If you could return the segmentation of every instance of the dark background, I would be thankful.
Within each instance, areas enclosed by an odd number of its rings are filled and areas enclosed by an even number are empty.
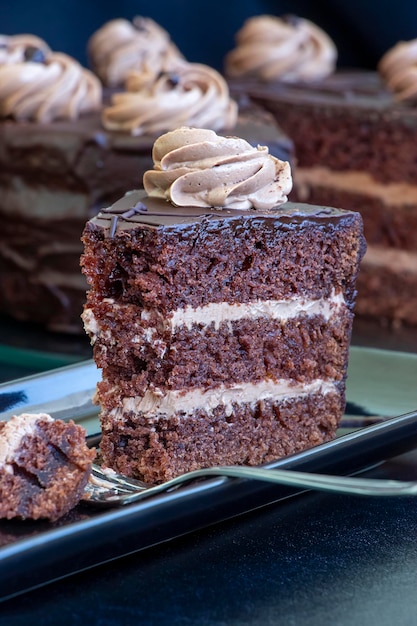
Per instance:
[[[373,69],[382,55],[400,40],[409,40],[417,37],[417,0],[268,0],[213,0],[209,2],[198,0],[137,1],[123,0],[81,0],[0,0],[0,33],[11,35],[25,32],[41,36],[55,51],[62,51],[76,57],[82,64],[87,64],[86,43],[91,34],[111,18],[124,17],[130,20],[136,15],[151,17],[167,30],[188,61],[205,63],[222,70],[224,55],[234,47],[234,36],[247,17],[265,13],[277,15],[292,13],[312,20],[322,27],[334,40],[339,50],[339,67],[361,67]]]

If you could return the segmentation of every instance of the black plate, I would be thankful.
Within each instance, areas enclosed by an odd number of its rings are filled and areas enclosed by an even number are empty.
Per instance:
[[[300,496],[300,490],[251,480],[210,478],[123,508],[102,511],[82,504],[56,523],[7,521],[0,521],[0,599],[4,599],[68,575],[142,549],[291,496]],[[417,411],[387,420],[386,415],[417,407],[417,390],[409,381],[417,380],[417,356],[356,348],[352,351],[348,387],[348,406],[355,415],[345,420],[345,425],[353,428],[352,432],[341,431],[337,440],[267,465],[271,469],[276,467],[321,473],[350,474],[417,447]],[[62,417],[75,417],[92,432],[97,428],[97,416],[92,404],[89,390],[98,376],[91,361],[0,386],[0,402],[8,401],[8,413],[39,408],[43,396],[45,406],[50,402],[51,414]],[[368,427],[357,427],[369,419],[380,422]],[[388,393],[391,401],[385,401]]]

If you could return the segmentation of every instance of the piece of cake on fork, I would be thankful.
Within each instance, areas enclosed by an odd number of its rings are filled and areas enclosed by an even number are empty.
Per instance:
[[[0,421],[0,518],[41,519],[57,520],[71,510],[83,496],[96,452],[88,447],[84,428],[72,421],[54,420],[50,415],[43,413],[23,413],[14,416],[8,421]]]
[[[144,191],[133,191],[88,222],[83,234],[84,252],[81,264],[90,286],[82,319],[94,345],[94,358],[103,375],[96,394],[101,407],[102,440],[101,449],[105,463],[120,472],[158,483],[186,471],[207,466],[230,464],[258,465],[333,439],[345,405],[345,385],[357,270],[365,247],[360,214],[321,206],[285,203],[292,184],[289,164],[271,156],[266,147],[254,147],[238,137],[219,137],[214,131],[186,127],[164,134],[156,140],[153,151],[154,169],[144,174]]]

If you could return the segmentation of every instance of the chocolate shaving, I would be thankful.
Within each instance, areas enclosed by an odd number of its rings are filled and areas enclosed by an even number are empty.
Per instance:
[[[46,60],[44,52],[40,49],[34,46],[27,46],[24,52],[24,58],[26,62],[45,63]]]
[[[146,33],[148,31],[145,19],[141,16],[137,16],[133,18],[132,23],[134,27],[137,31]]]
[[[102,209],[101,213],[107,213],[111,214],[111,218],[109,236],[111,239],[114,235],[117,229],[118,220],[121,218],[127,221],[132,217],[138,214],[143,214],[147,212],[147,208],[142,202],[138,202],[137,204],[130,208],[126,210],[123,208],[118,209],[113,207]]]
[[[169,73],[167,76],[167,82],[170,86],[175,87],[180,84],[180,78],[178,74],[176,73]]]
[[[102,209],[100,213],[107,213],[111,214],[118,215],[123,218],[127,217],[131,217],[137,213],[143,214],[148,211],[147,207],[140,200],[132,207],[126,210],[125,208],[116,208],[113,206],[106,208]]]
[[[296,27],[300,24],[301,20],[299,16],[292,14],[284,14],[281,18],[283,22],[287,23],[291,26]]]

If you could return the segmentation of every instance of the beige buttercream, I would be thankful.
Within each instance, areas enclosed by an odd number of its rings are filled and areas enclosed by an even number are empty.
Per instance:
[[[393,92],[396,100],[400,101],[417,99],[417,39],[405,42],[403,41],[398,43],[385,54],[381,59],[378,65],[378,70],[385,82],[388,89]]]
[[[46,42],[37,36],[29,34],[19,34],[10,36],[4,35],[0,35],[0,65],[5,64],[25,63],[25,54],[28,49],[33,48],[42,52],[45,57],[52,52]]]
[[[402,182],[383,183],[376,180],[367,172],[354,170],[346,171],[336,171],[324,166],[315,166],[313,167],[297,167],[294,175],[294,179],[300,199],[304,201],[308,201],[310,187],[317,187],[321,186],[345,192],[365,194],[373,198],[377,198],[379,201],[388,206],[402,206],[408,204],[413,205],[417,204],[417,184]]]
[[[41,422],[47,422],[52,421],[52,417],[44,413],[33,414],[25,413],[20,415],[12,417],[4,426],[0,432],[0,468],[4,468],[8,473],[13,473],[13,464],[14,456],[20,445],[24,437],[35,433],[37,424]]]
[[[220,137],[212,130],[183,127],[160,136],[154,143],[153,151],[154,169],[145,172],[143,179],[144,187],[148,195],[167,199],[177,206],[213,207],[244,210],[252,208],[267,211],[285,202],[292,187],[291,169],[288,162],[281,161],[269,154],[267,146],[254,147],[244,140],[236,137]]]
[[[237,104],[230,98],[227,83],[217,71],[205,65],[181,62],[174,72],[163,73],[153,81],[140,72],[130,72],[126,84],[127,91],[112,95],[112,104],[104,109],[102,117],[103,125],[110,130],[128,131],[133,135],[156,134],[185,125],[197,127],[206,127],[216,130],[233,127],[237,119]]]
[[[224,302],[212,303],[196,308],[188,306],[174,310],[166,317],[156,309],[152,310],[143,309],[137,322],[130,329],[131,343],[138,345],[151,345],[161,359],[164,355],[168,345],[161,339],[161,335],[167,332],[174,334],[178,328],[185,326],[190,331],[194,325],[198,325],[203,333],[205,328],[212,324],[217,331],[223,323],[230,325],[234,322],[244,319],[254,321],[260,319],[278,320],[283,324],[292,319],[319,315],[328,321],[339,315],[342,308],[347,306],[342,292],[337,293],[333,292],[330,297],[316,300],[295,296],[286,300],[258,300],[251,303],[243,303],[231,304]],[[117,344],[117,335],[113,334],[110,328],[103,329],[90,307],[85,307],[82,316],[85,330],[89,336],[93,346],[99,338],[103,350]],[[122,311],[127,305],[117,303],[112,299],[106,299],[113,307]],[[146,327],[141,326],[143,320],[151,325]]]
[[[143,413],[149,421],[160,419],[171,416],[178,412],[182,414],[184,418],[198,409],[203,409],[210,414],[216,407],[223,406],[226,415],[231,415],[234,409],[233,405],[255,404],[264,401],[277,401],[281,402],[295,398],[301,398],[311,394],[335,394],[339,393],[335,382],[317,379],[309,383],[298,383],[290,379],[273,380],[269,379],[255,383],[237,383],[231,386],[221,385],[215,388],[206,390],[200,389],[180,390],[164,392],[159,389],[148,389],[143,396],[123,398],[122,406],[114,409],[109,413],[115,421],[124,421],[126,412]]]
[[[289,82],[319,80],[331,74],[335,68],[337,57],[337,50],[332,40],[323,30],[308,20],[296,17],[284,18],[267,15],[262,15],[248,19],[236,36],[236,47],[225,57],[225,72],[231,77],[248,76],[255,76],[267,81],[278,80]]]
[[[368,244],[366,253],[362,261],[362,268],[386,268],[393,273],[401,275],[417,275],[417,254],[412,251],[370,245]]]
[[[47,123],[55,119],[76,119],[82,114],[90,111],[97,110],[101,107],[101,86],[99,81],[90,71],[85,69],[76,61],[64,53],[51,53],[45,57],[44,62],[26,61],[0,65],[0,117],[12,117],[17,120],[30,120],[43,123]]]
[[[278,320],[282,322],[305,315],[309,316],[320,315],[328,320],[334,315],[345,302],[343,293],[341,292],[326,299],[314,300],[298,297],[291,298],[287,300],[260,300],[250,303],[239,303],[235,304],[221,303],[213,303],[200,307],[194,308],[190,306],[174,311],[168,322],[172,330],[183,325],[191,330],[193,324],[206,326],[212,323],[217,331],[222,323],[228,323],[245,319],[253,321],[262,318]]]
[[[169,71],[176,66],[178,60],[183,58],[181,54],[170,38],[169,34],[160,26],[150,18],[136,17],[133,22],[123,19],[116,19],[108,22],[92,35],[88,43],[88,51],[93,69],[105,85],[112,87],[123,85],[130,70],[136,70],[154,78],[162,71]]]

